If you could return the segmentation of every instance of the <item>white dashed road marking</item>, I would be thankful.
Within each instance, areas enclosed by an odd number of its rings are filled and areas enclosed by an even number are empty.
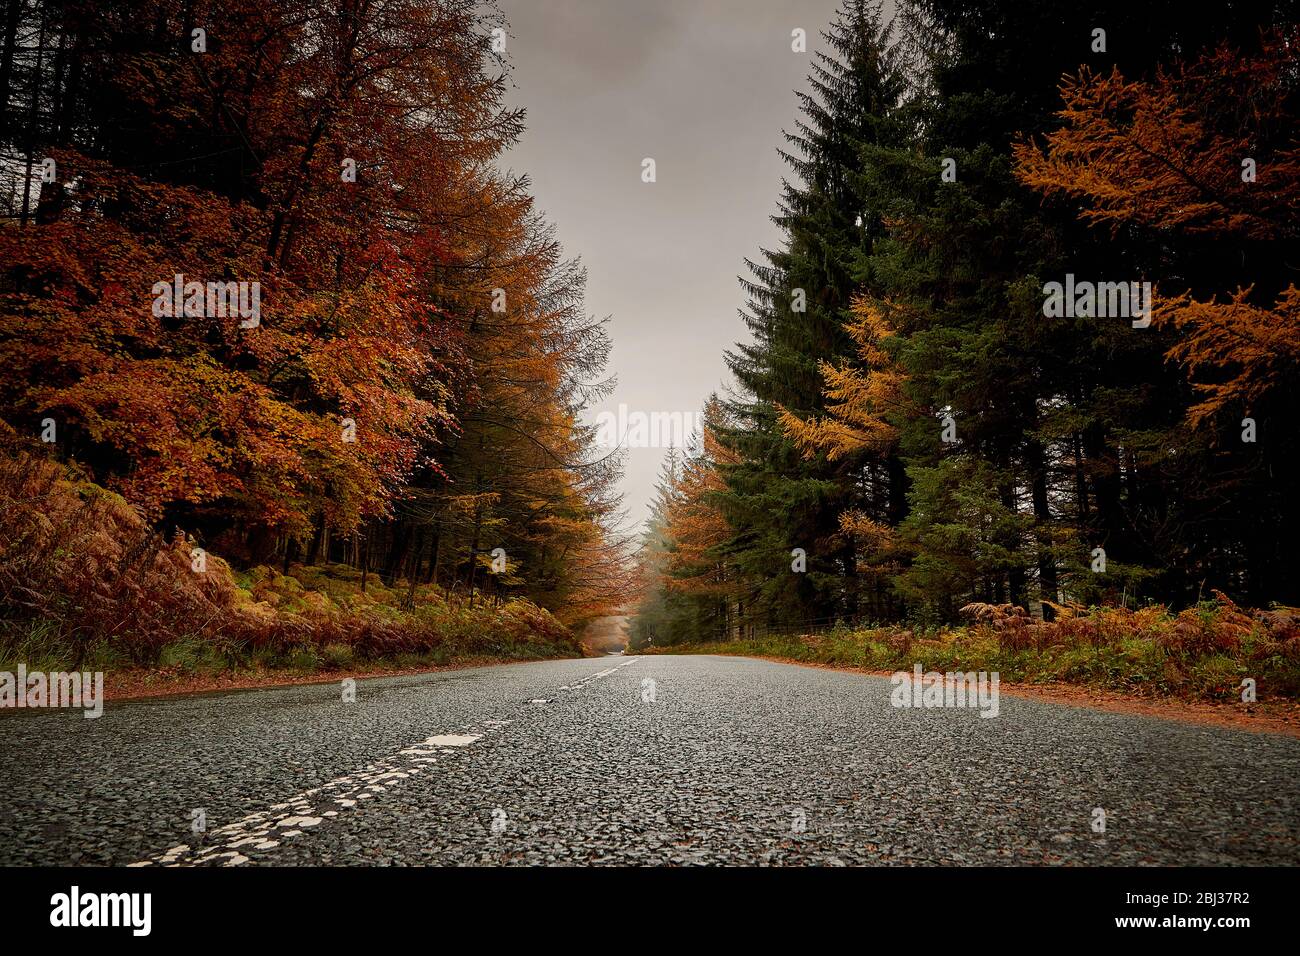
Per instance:
[[[285,838],[295,838],[324,822],[325,818],[338,818],[342,811],[354,810],[360,803],[422,772],[426,765],[436,763],[438,754],[472,745],[488,734],[498,732],[509,724],[510,720],[488,720],[482,725],[483,733],[436,734],[351,774],[344,775],[269,808],[213,830],[203,846],[179,845],[154,856],[128,865],[132,867],[213,864],[236,867],[250,861],[238,849],[245,846],[260,850],[275,849]],[[634,658],[559,689],[575,690],[594,680],[601,679],[638,660]]]

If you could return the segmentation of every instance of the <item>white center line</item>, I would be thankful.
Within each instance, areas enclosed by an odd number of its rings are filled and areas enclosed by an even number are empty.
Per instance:
[[[201,846],[182,844],[128,866],[132,867],[201,865],[208,863],[235,867],[251,861],[238,849],[248,847],[268,851],[280,845],[283,839],[299,837],[307,830],[358,807],[360,803],[422,772],[423,766],[437,762],[437,755],[470,746],[489,734],[498,732],[509,724],[510,720],[488,720],[482,725],[483,733],[451,733],[434,735],[350,774],[344,775],[273,806],[211,831]],[[638,660],[634,658],[560,689],[576,689],[591,681],[603,678]]]

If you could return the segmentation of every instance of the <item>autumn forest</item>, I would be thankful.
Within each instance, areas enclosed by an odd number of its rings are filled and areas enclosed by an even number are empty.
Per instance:
[[[1300,531],[1297,360],[1300,356],[1300,138],[1300,33],[1288,4],[1227,1],[1190,14],[1183,4],[905,0],[891,18],[879,4],[847,1],[827,33],[783,150],[790,171],[775,218],[785,242],[747,261],[748,335],[726,358],[735,382],[706,407],[703,441],[666,463],[639,568],[646,591],[633,644],[747,638],[861,622],[935,628],[963,620],[962,609],[1046,623],[1099,608],[1267,607],[1300,603],[1294,544]]]
[[[587,621],[621,601],[626,554],[615,529],[617,456],[594,448],[581,413],[607,390],[605,325],[585,312],[583,268],[563,257],[552,226],[534,209],[526,178],[503,174],[496,160],[522,130],[522,114],[504,106],[505,68],[491,41],[504,22],[473,0],[349,0],[343,3],[13,0],[5,4],[0,160],[7,217],[0,234],[0,423],[6,443],[5,600],[9,622],[35,616],[88,640],[111,619],[163,642],[168,627],[261,644],[277,629],[312,638],[327,613],[345,648],[358,641],[384,649],[424,646],[397,613],[422,602],[469,609],[519,599],[527,626],[558,630]],[[82,550],[91,530],[119,540],[62,561],[50,549]],[[42,494],[53,520],[40,520],[30,501]],[[329,580],[296,581],[313,568],[331,568]]]
[[[4,0],[0,15],[0,638],[10,658],[188,665],[214,658],[309,668],[381,657],[415,665],[459,658],[574,654],[593,620],[629,613],[632,648],[856,627],[943,629],[974,613],[1050,625],[1099,608],[1177,614],[1215,602],[1234,613],[1281,613],[1267,653],[1300,655],[1297,576],[1300,360],[1300,31],[1287,3],[1231,0],[1191,15],[1180,2],[846,1],[813,52],[782,139],[787,181],[752,202],[775,210],[781,243],[736,263],[747,303],[731,350],[699,435],[669,452],[646,527],[631,530],[619,493],[621,453],[596,440],[592,410],[613,393],[608,325],[585,304],[586,273],[503,157],[525,130],[526,114],[509,105],[508,22],[493,3],[471,0]]]

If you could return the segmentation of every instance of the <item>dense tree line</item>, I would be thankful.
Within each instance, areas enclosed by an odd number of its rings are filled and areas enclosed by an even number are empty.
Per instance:
[[[605,327],[584,311],[584,270],[563,258],[553,230],[535,211],[526,178],[504,173],[497,160],[523,130],[523,114],[504,105],[508,66],[492,49],[501,14],[477,0],[7,0],[0,8],[0,214],[0,425],[8,442],[43,450],[123,496],[166,534],[178,528],[210,549],[244,564],[343,561],[392,581],[433,582],[462,594],[522,595],[574,622],[603,612],[616,600],[623,565],[614,530],[616,461],[596,452],[581,412],[611,386],[602,373],[608,349]]]
[[[785,242],[749,266],[748,339],[727,356],[737,387],[711,407],[705,443],[667,469],[640,559],[645,610],[636,639],[681,640],[844,621],[946,623],[969,601],[1016,605],[1049,618],[1062,603],[1189,605],[1216,589],[1252,605],[1300,603],[1291,551],[1300,529],[1300,503],[1289,491],[1300,453],[1297,420],[1297,211],[1300,207],[1300,31],[1289,5],[1237,0],[1188,16],[1179,4],[902,0],[891,23],[876,3],[848,0],[824,36],[786,153],[792,171],[775,218]],[[1051,282],[1072,289],[1092,289],[1056,311],[1049,304]]]

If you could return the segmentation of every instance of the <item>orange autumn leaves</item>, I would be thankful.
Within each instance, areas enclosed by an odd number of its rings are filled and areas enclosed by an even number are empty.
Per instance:
[[[1101,76],[1086,70],[1063,84],[1062,128],[1047,135],[1042,145],[1023,141],[1014,148],[1017,178],[1046,197],[1073,200],[1083,221],[1112,230],[1135,228],[1156,236],[1176,234],[1216,241],[1223,256],[1247,256],[1266,243],[1294,243],[1300,236],[1300,137],[1284,104],[1296,95],[1293,80],[1300,65],[1300,51],[1294,31],[1265,36],[1260,52],[1247,58],[1224,46],[1193,61],[1157,71],[1151,80],[1127,80],[1116,70]],[[1173,291],[1156,298],[1153,325],[1172,329],[1177,336],[1165,357],[1185,369],[1199,398],[1187,410],[1188,423],[1195,427],[1225,411],[1246,414],[1279,385],[1300,358],[1300,292],[1293,283],[1278,289],[1239,288],[1228,296],[1201,297],[1172,279],[1162,284]]]
[[[803,420],[783,407],[779,409],[781,425],[796,446],[806,454],[825,454],[828,460],[835,461],[865,450],[880,453],[890,452],[898,441],[898,430],[885,416],[904,407],[903,385],[905,376],[881,343],[895,333],[881,306],[860,297],[853,302],[851,319],[844,327],[856,345],[858,365],[819,363],[824,382],[828,416]]]
[[[536,211],[527,179],[504,168],[502,157],[523,129],[523,111],[505,105],[510,63],[492,53],[492,31],[506,21],[493,4],[472,0],[384,0],[378,3],[235,0],[197,12],[172,0],[142,0],[103,12],[93,0],[40,0],[20,6],[26,28],[46,44],[36,109],[18,109],[31,125],[0,145],[54,160],[58,173],[31,199],[35,207],[0,232],[0,428],[122,495],[159,529],[182,529],[215,553],[245,564],[345,563],[410,587],[435,582],[453,597],[529,598],[576,622],[616,605],[626,574],[618,535],[617,456],[602,461],[582,420],[585,407],[604,393],[605,324],[585,313],[585,271],[564,257],[553,227]],[[261,321],[250,328],[236,314],[154,312],[154,286],[179,282],[257,284]],[[47,446],[38,437],[45,419],[54,420],[58,438]],[[189,41],[199,21],[206,35],[201,51]]]
[[[1127,80],[1117,69],[1103,75],[1086,70],[1062,83],[1061,127],[1038,143],[1023,140],[1013,147],[1016,177],[1048,198],[1072,201],[1084,222],[1113,231],[1131,227],[1155,234],[1194,236],[1222,243],[1222,255],[1243,255],[1255,245],[1300,239],[1300,140],[1284,106],[1300,64],[1300,47],[1295,36],[1266,36],[1259,53],[1247,58],[1224,46],[1193,61],[1157,71],[1150,80]],[[1227,411],[1246,414],[1279,387],[1300,361],[1300,290],[1292,284],[1272,291],[1246,286],[1226,296],[1198,296],[1194,290],[1170,291],[1155,300],[1152,324],[1177,333],[1164,356],[1184,369],[1197,397],[1185,411],[1193,428]],[[838,460],[861,451],[890,452],[898,437],[886,414],[904,406],[903,378],[879,343],[892,332],[878,306],[859,300],[846,329],[858,346],[858,363],[821,367],[828,415],[805,420],[782,408],[781,422],[786,434],[805,455]],[[842,518],[843,530],[879,537],[886,531],[850,513]]]
[[[888,316],[899,307],[859,298],[852,305],[852,319],[846,328],[857,347],[858,365],[821,363],[826,385],[828,415],[804,420],[778,405],[781,426],[799,450],[807,455],[823,454],[833,462],[867,449],[880,455],[892,451],[898,443],[898,429],[887,417],[909,408],[904,392],[906,377],[889,351],[894,330]],[[735,601],[743,591],[743,583],[725,549],[734,534],[719,503],[727,491],[726,471],[739,463],[739,455],[720,440],[719,433],[728,427],[723,405],[714,397],[704,407],[704,426],[699,447],[684,456],[668,476],[663,493],[664,540],[670,543],[663,560],[662,577],[642,583],[645,588],[661,582],[669,592],[722,602]],[[892,530],[855,509],[840,515],[840,532],[881,549],[892,537]]]
[[[865,451],[882,457],[896,452],[900,429],[889,419],[911,408],[905,394],[906,376],[889,350],[896,329],[887,314],[899,311],[897,303],[879,303],[860,296],[852,303],[850,320],[844,327],[856,346],[857,363],[819,364],[825,385],[827,415],[803,419],[784,408],[779,408],[780,422],[785,433],[805,456],[824,455],[830,462],[845,459]],[[879,551],[894,539],[895,531],[856,508],[840,513],[840,532],[864,544],[872,551]]]
[[[393,487],[415,463],[419,444],[449,417],[436,387],[425,385],[435,371],[428,306],[419,301],[408,269],[399,260],[376,269],[361,283],[336,291],[310,287],[303,276],[259,268],[257,249],[241,248],[229,238],[266,223],[256,211],[196,196],[194,190],[143,181],[119,170],[84,172],[75,194],[85,210],[118,203],[135,211],[130,221],[83,213],[43,227],[0,232],[0,248],[12,280],[1,319],[0,358],[8,370],[5,406],[57,421],[74,454],[99,460],[107,448],[112,457],[99,476],[153,519],[180,505],[220,508],[252,522],[303,534],[310,513],[320,508],[338,525],[382,512]],[[262,324],[242,330],[238,316],[154,316],[152,286],[177,274],[199,282],[230,277],[261,283]],[[344,418],[355,421],[357,442],[342,441]],[[63,161],[77,169],[77,156]]]
[[[1262,305],[1251,302],[1252,288],[1238,290],[1229,301],[1197,301],[1186,293],[1158,304],[1154,321],[1167,320],[1182,336],[1169,350],[1166,357],[1184,366],[1201,398],[1188,409],[1189,424],[1196,425],[1230,406],[1247,413],[1269,394],[1300,364],[1300,289],[1290,284],[1274,303]]]
[[[674,543],[666,558],[664,583],[671,590],[700,597],[725,598],[734,590],[735,582],[719,549],[731,535],[730,528],[716,503],[716,496],[726,489],[722,470],[737,461],[737,456],[718,440],[717,429],[723,425],[721,404],[714,397],[705,406],[702,440],[697,452],[684,457],[667,490],[665,514],[666,537]]]
[[[155,520],[194,514],[301,538],[319,521],[344,532],[389,513],[406,480],[420,466],[438,467],[431,451],[454,428],[453,399],[466,393],[473,370],[465,355],[459,315],[484,311],[492,287],[507,287],[522,311],[549,264],[529,250],[531,200],[520,182],[489,165],[519,129],[519,115],[500,106],[501,79],[485,66],[477,13],[465,3],[400,2],[355,11],[305,8],[292,2],[233,3],[206,20],[208,48],[198,55],[156,38],[185,32],[174,4],[148,3],[106,25],[118,37],[151,37],[115,60],[104,80],[136,104],[140,132],[165,155],[186,154],[182,161],[121,166],[86,149],[55,148],[60,178],[45,193],[62,195],[61,212],[36,226],[1,229],[0,360],[8,368],[1,397],[6,418],[25,434],[44,416],[59,423],[60,447]],[[233,280],[260,284],[263,321],[245,330],[236,317],[155,316],[150,289],[178,274],[198,282]]]

